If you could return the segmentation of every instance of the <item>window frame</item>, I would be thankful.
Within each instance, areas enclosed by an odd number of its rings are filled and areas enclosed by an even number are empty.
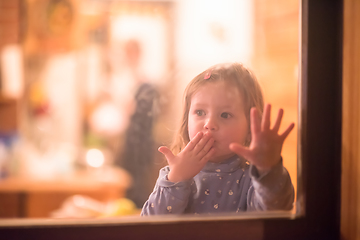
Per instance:
[[[54,239],[170,239],[302,239],[340,239],[340,212],[341,140],[342,106],[342,56],[343,0],[302,0],[301,5],[301,78],[299,95],[300,99],[299,111],[300,115],[299,123],[301,127],[298,134],[300,143],[298,150],[302,160],[299,164],[299,175],[302,179],[298,188],[299,193],[298,200],[305,209],[303,216],[293,219],[287,219],[281,218],[208,220],[172,222],[153,222],[118,224],[120,223],[92,225],[47,225],[0,227],[0,237],[5,236],[9,239],[22,239],[27,238],[46,239],[50,236]]]

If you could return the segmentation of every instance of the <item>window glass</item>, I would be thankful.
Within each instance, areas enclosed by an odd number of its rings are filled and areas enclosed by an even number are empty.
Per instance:
[[[278,108],[284,108],[284,113],[280,133],[290,124],[295,122],[295,128],[285,140],[282,150],[283,165],[288,170],[297,195],[297,151],[299,63],[299,1],[202,0],[144,1],[59,0],[33,1],[27,0],[11,9],[19,19],[16,30],[20,38],[1,44],[0,113],[6,120],[0,122],[0,218],[69,218],[90,219],[139,216],[142,206],[154,188],[160,169],[167,165],[166,159],[156,150],[161,146],[170,146],[182,117],[182,97],[186,86],[194,77],[215,64],[227,62],[239,62],[251,69],[260,83],[266,103],[272,103],[271,123],[275,122]],[[291,213],[295,214],[298,209],[294,207]]]

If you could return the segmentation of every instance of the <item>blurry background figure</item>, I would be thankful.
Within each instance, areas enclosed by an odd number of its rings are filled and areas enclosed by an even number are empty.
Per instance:
[[[154,165],[154,156],[156,148],[153,133],[153,126],[156,115],[157,102],[159,97],[158,92],[152,84],[148,83],[146,78],[139,73],[138,68],[141,55],[141,49],[139,43],[135,40],[129,40],[125,45],[125,55],[129,69],[133,75],[134,81],[138,87],[135,94],[133,113],[130,119],[127,131],[126,132],[122,153],[120,153],[118,158],[117,163],[131,174],[133,178],[133,183],[132,187],[128,189],[126,196],[130,199],[134,201],[137,207],[141,208],[153,188],[148,182],[152,182],[152,176]]]

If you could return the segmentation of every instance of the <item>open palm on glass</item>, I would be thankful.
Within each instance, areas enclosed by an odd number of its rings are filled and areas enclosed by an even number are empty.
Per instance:
[[[294,123],[290,124],[283,133],[279,134],[278,132],[280,128],[282,117],[284,112],[281,108],[279,111],[273,128],[270,128],[271,104],[266,104],[263,115],[261,120],[258,110],[256,108],[252,108],[250,113],[251,131],[251,143],[249,147],[243,146],[237,143],[231,143],[229,147],[234,152],[238,155],[243,157],[256,167],[260,175],[263,173],[268,171],[281,160],[281,152],[283,144],[285,140],[291,131],[294,127]]]

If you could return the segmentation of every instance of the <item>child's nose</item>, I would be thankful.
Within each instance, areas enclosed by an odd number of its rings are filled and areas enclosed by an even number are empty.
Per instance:
[[[208,118],[204,126],[205,129],[208,130],[214,131],[218,130],[218,125],[215,119],[211,118]]]

